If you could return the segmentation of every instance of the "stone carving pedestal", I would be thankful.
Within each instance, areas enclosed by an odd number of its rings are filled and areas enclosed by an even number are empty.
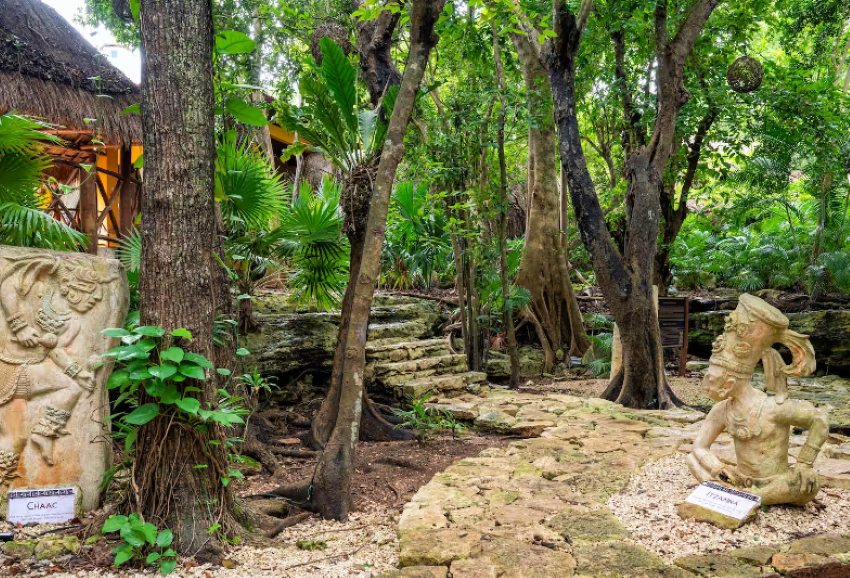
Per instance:
[[[106,419],[110,413],[106,383],[111,367],[100,365],[100,355],[117,344],[115,339],[104,336],[102,330],[123,325],[129,305],[129,292],[123,266],[117,261],[81,254],[0,246],[0,494],[10,489],[75,486],[81,489],[83,512],[99,507],[101,475],[111,466],[112,446]]]

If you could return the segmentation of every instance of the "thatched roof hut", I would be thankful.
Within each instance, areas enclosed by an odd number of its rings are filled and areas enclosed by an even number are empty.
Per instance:
[[[112,145],[141,143],[141,123],[138,115],[120,115],[126,107],[140,101],[139,88],[92,46],[85,38],[51,7],[38,0],[0,0],[0,111],[15,110],[20,113],[35,116],[74,131],[99,133],[101,141]],[[96,125],[84,119],[100,119]]]

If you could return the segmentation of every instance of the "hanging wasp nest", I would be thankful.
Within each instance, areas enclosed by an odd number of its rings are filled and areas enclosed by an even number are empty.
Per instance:
[[[733,90],[739,93],[746,93],[751,92],[759,88],[762,83],[764,75],[763,67],[759,61],[754,58],[745,55],[740,57],[733,62],[727,70],[726,78],[729,85]]]
[[[321,53],[320,40],[325,37],[328,37],[336,43],[347,56],[351,53],[352,49],[349,32],[345,27],[335,23],[325,23],[316,28],[312,34],[310,44],[310,51],[317,64],[321,64],[323,57]]]

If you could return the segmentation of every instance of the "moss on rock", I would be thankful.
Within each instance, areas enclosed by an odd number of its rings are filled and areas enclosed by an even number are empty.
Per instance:
[[[581,513],[563,513],[555,516],[546,522],[546,526],[556,531],[566,540],[596,542],[615,541],[628,537],[629,533],[608,509]]]

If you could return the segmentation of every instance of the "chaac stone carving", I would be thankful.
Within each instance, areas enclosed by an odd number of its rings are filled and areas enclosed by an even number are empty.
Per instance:
[[[815,354],[808,337],[788,329],[788,320],[781,312],[757,297],[745,293],[740,299],[738,307],[727,319],[724,333],[715,340],[709,368],[703,382],[709,396],[717,402],[704,422],[688,460],[689,469],[699,481],[715,480],[743,489],[761,497],[764,505],[787,503],[801,505],[811,501],[819,491],[819,479],[812,466],[829,433],[828,414],[808,402],[787,399],[787,376],[807,376],[815,370]],[[734,439],[737,464],[734,468],[725,464],[709,450],[713,442],[726,429]],[[788,452],[791,427],[800,427],[810,430],[793,468],[789,467]],[[767,389],[776,395],[769,396],[751,386],[752,373],[760,360],[763,364]],[[771,346],[780,342],[791,350],[793,358],[791,365],[785,365],[779,353]]]
[[[81,488],[83,510],[91,510],[98,506],[101,476],[111,463],[111,443],[103,422],[109,414],[108,394],[104,386],[110,369],[100,365],[100,355],[114,345],[113,340],[101,334],[102,329],[122,326],[127,313],[129,298],[126,276],[119,262],[86,255],[0,246],[0,491],[16,488],[72,485]]]

